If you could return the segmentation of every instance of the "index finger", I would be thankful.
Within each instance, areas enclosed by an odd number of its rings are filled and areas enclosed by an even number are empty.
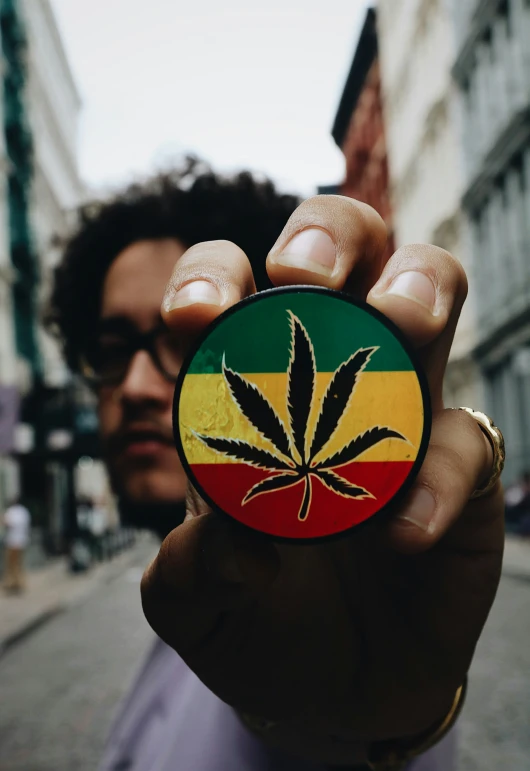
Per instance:
[[[182,255],[175,266],[162,303],[161,313],[165,323],[171,330],[193,336],[202,330],[223,312],[256,290],[252,269],[249,260],[243,251],[233,243],[225,240],[201,242],[193,246]]]

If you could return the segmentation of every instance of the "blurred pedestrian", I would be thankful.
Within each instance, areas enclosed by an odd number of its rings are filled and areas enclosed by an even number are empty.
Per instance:
[[[77,530],[84,534],[85,533],[90,531],[90,522],[92,514],[93,504],[91,497],[83,493],[82,495],[78,496],[76,504],[76,516]]]
[[[103,449],[124,521],[153,529],[165,540],[157,558],[147,569],[142,584],[143,608],[159,636],[123,705],[106,750],[101,771],[323,771],[332,767],[406,768],[451,771],[455,768],[453,725],[461,709],[467,670],[497,588],[503,549],[503,509],[498,446],[482,432],[474,415],[444,408],[441,395],[444,370],[467,284],[460,264],[442,249],[415,244],[384,261],[386,230],[381,218],[369,207],[339,196],[320,196],[301,203],[246,173],[223,179],[198,163],[185,168],[129,189],[109,203],[87,208],[56,272],[52,318],[60,330],[69,367],[85,376],[96,391]],[[425,369],[435,412],[430,447],[410,495],[384,520],[333,543],[277,546],[212,511],[190,487],[174,447],[171,421],[174,386],[185,354],[198,333],[236,302],[272,284],[282,285],[310,284],[353,292],[393,320],[414,347]]]
[[[8,591],[22,591],[26,585],[24,565],[24,554],[30,540],[31,524],[31,516],[27,508],[21,503],[20,498],[12,501],[3,516],[3,522],[5,529],[5,561],[4,588]]]
[[[516,482],[508,487],[505,492],[505,508],[506,529],[516,534],[527,536],[530,535],[530,471],[526,470]]]
[[[76,504],[76,530],[69,542],[68,550],[69,558],[69,569],[75,573],[87,571],[92,565],[93,561],[93,554],[91,524],[94,505],[91,497],[85,494],[83,494],[78,497]]]
[[[89,528],[92,538],[92,547],[93,559],[96,561],[102,561],[104,556],[103,541],[105,535],[108,529],[108,513],[106,503],[104,498],[101,496],[94,501],[91,512]]]

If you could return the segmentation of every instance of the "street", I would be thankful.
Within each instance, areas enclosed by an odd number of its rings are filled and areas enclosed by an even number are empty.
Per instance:
[[[128,687],[153,635],[143,616],[139,596],[139,583],[142,571],[154,551],[151,542],[137,550],[137,561],[112,580],[102,585],[77,607],[60,614],[8,651],[0,660],[0,771],[95,771],[116,705]]]
[[[0,771],[95,771],[116,704],[127,689],[152,636],[140,609],[138,586],[142,568],[149,557],[152,546],[146,545],[145,554],[139,549],[136,562],[101,586],[78,606],[62,613],[6,652],[0,661]],[[505,576],[473,665],[467,703],[460,722],[461,744],[459,771],[529,771],[530,762],[530,579]]]
[[[461,742],[459,771],[529,771],[530,764],[530,576],[516,578],[504,576],[493,608],[478,647],[470,675],[470,682],[466,705],[460,720]]]

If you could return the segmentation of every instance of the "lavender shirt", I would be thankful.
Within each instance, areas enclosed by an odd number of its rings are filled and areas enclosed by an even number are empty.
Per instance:
[[[234,711],[208,690],[173,650],[157,639],[115,721],[99,771],[328,771],[326,767],[293,757],[267,747],[244,727]],[[454,771],[455,741],[452,731],[441,743],[411,764],[409,771]]]

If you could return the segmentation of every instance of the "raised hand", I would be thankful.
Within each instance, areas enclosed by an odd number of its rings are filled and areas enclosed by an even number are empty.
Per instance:
[[[464,412],[444,409],[441,392],[444,372],[467,285],[462,267],[450,254],[434,246],[413,245],[399,249],[385,264],[383,257],[386,238],[384,223],[370,207],[335,195],[306,200],[291,218],[268,258],[268,273],[275,285],[310,284],[345,290],[367,301],[391,319],[416,347],[427,376],[433,408],[432,436],[424,463],[406,501],[387,517],[340,540],[316,545],[274,544],[210,511],[193,489],[189,488],[187,520],[166,538],[156,559],[146,572],[141,586],[145,613],[156,632],[173,647],[213,692],[236,709],[265,719],[265,739],[327,762],[352,761],[355,743],[420,734],[443,718],[465,676],[499,581],[503,544],[503,508],[500,484],[486,497],[470,501],[472,493],[491,476],[492,448],[474,420]],[[229,242],[210,242],[191,247],[177,263],[162,307],[167,326],[190,341],[220,313],[256,290],[248,259],[239,248]]]

